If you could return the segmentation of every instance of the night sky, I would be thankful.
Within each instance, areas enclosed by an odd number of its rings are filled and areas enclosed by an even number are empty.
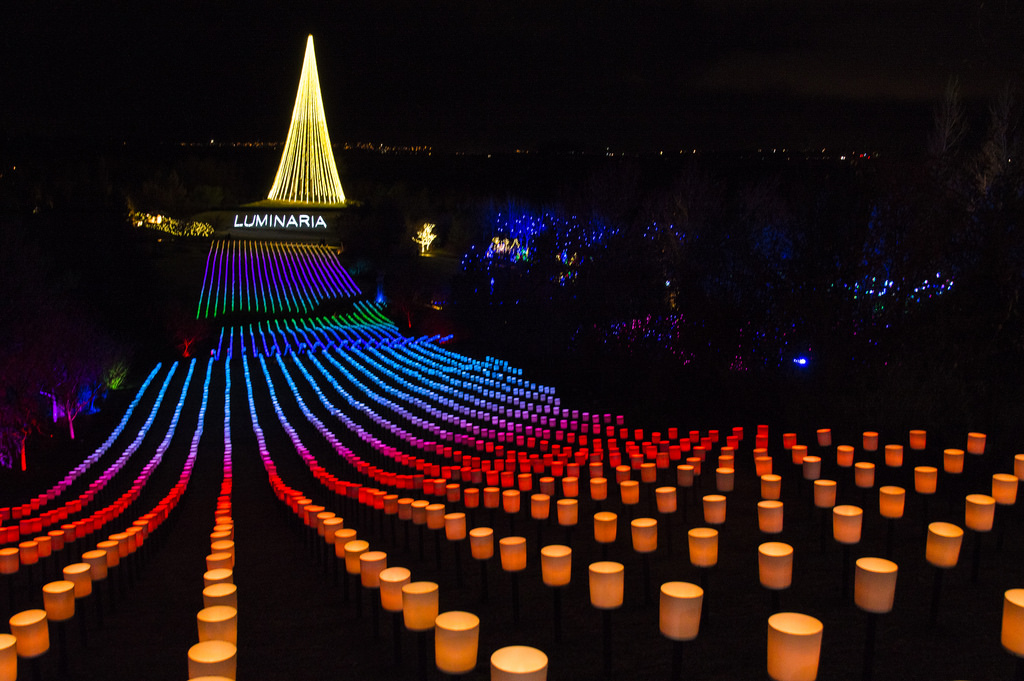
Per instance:
[[[771,147],[920,150],[927,136],[934,106],[952,76],[977,109],[1024,68],[1024,11],[1018,1],[953,2],[948,0],[693,0],[616,2],[561,0],[242,2],[232,0],[189,3],[110,2],[21,2],[6,10],[0,59],[0,139],[45,138],[181,141],[281,141],[286,133],[307,34],[313,33],[330,132],[334,142],[432,146],[445,150],[604,148],[639,151]]]

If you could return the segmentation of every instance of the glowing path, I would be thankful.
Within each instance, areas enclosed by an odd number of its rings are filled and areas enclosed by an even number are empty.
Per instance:
[[[230,359],[236,352],[252,356],[261,355],[269,356],[349,347],[392,346],[426,343],[430,344],[447,342],[452,336],[436,336],[412,338],[401,335],[397,326],[384,317],[378,305],[358,300],[350,313],[328,317],[302,318],[281,318],[240,326],[222,327],[217,345],[213,352],[215,359]]]
[[[217,240],[211,243],[197,307],[197,318],[211,319],[236,313],[293,314],[308,314],[324,301],[349,299],[361,294],[360,289],[338,260],[333,250],[323,245],[236,240],[230,241]]]
[[[169,426],[163,438],[156,448],[154,454],[142,469],[132,484],[130,489],[122,494],[116,501],[104,508],[94,512],[91,516],[102,520],[94,523],[92,532],[121,515],[139,496],[153,473],[162,461],[165,453],[169,447],[177,428],[181,413],[188,393],[195,367],[195,358],[191,362],[177,403],[174,409]],[[208,392],[209,380],[212,365],[208,363],[204,395]],[[200,420],[205,412],[205,399],[201,408]],[[123,465],[123,461],[119,461],[121,465],[117,467],[117,473]]]

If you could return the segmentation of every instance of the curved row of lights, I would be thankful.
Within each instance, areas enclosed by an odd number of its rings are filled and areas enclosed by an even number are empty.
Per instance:
[[[380,313],[379,306],[360,301],[355,303],[352,313],[310,318],[261,320],[255,323],[237,327],[233,326],[222,327],[216,348],[211,353],[217,359],[230,359],[236,354],[246,354],[254,357],[261,354],[268,356],[346,347],[350,345],[397,344],[416,342],[423,339],[410,339],[400,334],[396,326]]]

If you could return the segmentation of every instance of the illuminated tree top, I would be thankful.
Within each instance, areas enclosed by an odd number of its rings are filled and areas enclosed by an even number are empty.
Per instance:
[[[284,151],[273,185],[268,196],[270,200],[292,203],[337,205],[344,204],[345,198],[334,159],[328,132],[319,82],[312,35],[308,39],[299,84]]]

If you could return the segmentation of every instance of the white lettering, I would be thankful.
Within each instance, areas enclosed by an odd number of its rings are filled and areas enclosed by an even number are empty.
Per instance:
[[[263,228],[296,229],[328,229],[328,223],[323,215],[317,215],[297,213],[267,213],[265,214],[235,214],[233,220],[233,228]]]

